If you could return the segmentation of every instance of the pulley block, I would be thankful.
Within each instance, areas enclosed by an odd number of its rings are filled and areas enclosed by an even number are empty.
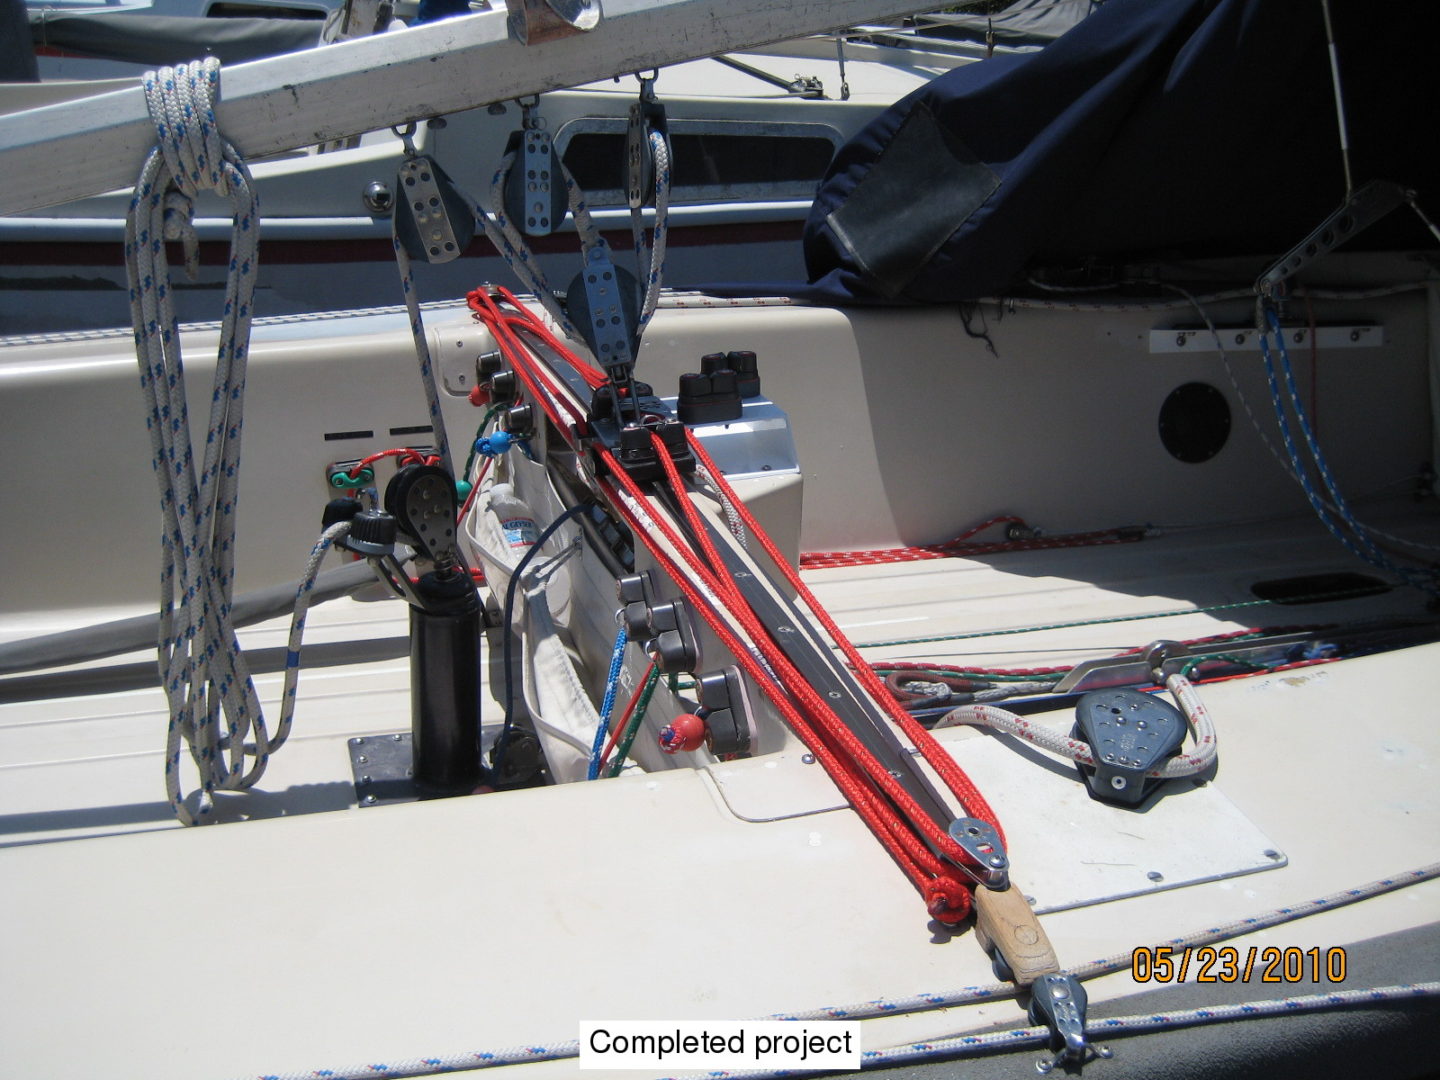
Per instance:
[[[580,333],[596,359],[613,377],[617,369],[623,371],[622,380],[633,366],[639,332],[640,288],[634,275],[616,266],[612,260],[608,244],[601,238],[597,242],[586,249],[584,270],[571,282],[566,299],[567,315]]]
[[[459,257],[474,237],[475,219],[466,201],[435,160],[423,155],[409,156],[402,162],[397,176],[394,227],[398,238],[410,257],[429,263],[444,263]]]
[[[566,191],[550,132],[537,125],[532,127],[527,119],[526,128],[511,134],[505,154],[515,153],[515,160],[505,178],[503,198],[506,215],[526,236],[538,237],[549,235],[562,223],[568,210]]]
[[[1188,729],[1184,717],[1175,706],[1156,696],[1127,688],[1095,691],[1083,696],[1077,704],[1077,718],[1071,736],[1088,742],[1096,765],[1078,767],[1094,798],[1124,805],[1138,805],[1161,781],[1144,775],[1178,752]]]

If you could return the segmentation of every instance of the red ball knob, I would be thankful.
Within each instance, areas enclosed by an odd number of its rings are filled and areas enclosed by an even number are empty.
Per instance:
[[[687,713],[678,716],[659,733],[659,746],[666,754],[675,754],[681,752],[691,752],[700,748],[705,742],[708,732],[704,719],[696,714]]]

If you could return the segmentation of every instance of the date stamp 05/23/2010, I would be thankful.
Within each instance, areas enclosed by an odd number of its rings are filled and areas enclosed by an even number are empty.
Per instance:
[[[1131,976],[1138,983],[1166,983],[1192,981],[1199,983],[1229,983],[1309,984],[1345,982],[1347,972],[1347,958],[1345,948],[1253,946],[1245,948],[1204,946],[1196,947],[1147,946],[1136,948],[1131,956]]]

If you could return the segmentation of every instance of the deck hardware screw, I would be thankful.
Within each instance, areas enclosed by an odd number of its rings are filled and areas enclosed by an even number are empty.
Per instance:
[[[367,784],[371,783],[371,777],[368,775],[363,775],[360,779],[360,784]]]
[[[801,762],[808,765],[815,763],[815,755],[808,753],[801,755]]]
[[[1266,857],[1272,860],[1277,860],[1281,857],[1278,852],[1272,849],[1266,849],[1262,854]]]
[[[368,759],[366,755],[359,755],[357,759],[358,763],[363,764],[368,762]]]
[[[373,795],[366,795],[363,801],[365,805],[373,805],[376,801],[376,797]]]
[[[402,735],[397,733],[391,736],[392,741],[397,742],[401,741]]]
[[[1036,902],[1035,897],[1027,895],[1025,898],[1026,902],[1033,907]]]
[[[1146,874],[1148,879],[1154,882],[1158,882],[1163,880],[1163,874],[1157,871],[1151,871]]]
[[[353,740],[354,745],[359,746],[364,745],[365,741],[365,737],[358,737]]]
[[[837,700],[843,697],[841,692],[837,690],[832,690],[827,693],[827,697]]]

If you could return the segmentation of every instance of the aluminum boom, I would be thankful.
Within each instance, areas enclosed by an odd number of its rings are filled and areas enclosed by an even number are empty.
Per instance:
[[[529,47],[511,36],[504,8],[236,66],[224,70],[218,116],[220,131],[249,159],[514,98],[926,9],[904,0],[605,0],[601,24],[588,32]],[[0,117],[0,214],[12,214],[58,204],[132,185],[155,134],[138,87]]]

